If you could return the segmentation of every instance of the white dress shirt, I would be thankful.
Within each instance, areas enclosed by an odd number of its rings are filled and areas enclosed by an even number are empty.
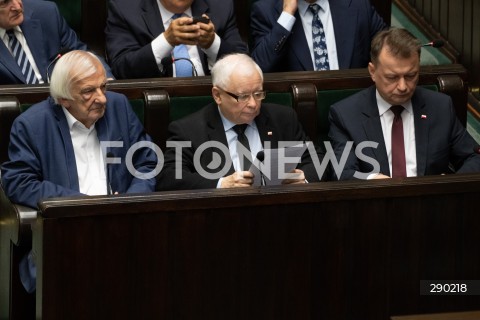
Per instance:
[[[406,169],[407,177],[417,176],[416,148],[415,139],[415,133],[413,109],[411,101],[410,101],[402,105],[405,109],[401,114],[402,118],[404,134],[404,139],[406,163]],[[376,97],[385,144],[389,162],[390,172],[392,172],[392,159],[391,136],[392,125],[394,116],[393,112],[389,110],[392,105],[386,102],[376,90]]]
[[[237,151],[237,134],[233,128],[235,124],[224,117],[219,108],[219,112],[221,117],[227,140],[230,156],[232,160],[233,166],[235,171],[242,171],[240,164],[240,160]],[[263,149],[259,133],[255,121],[250,122],[244,132],[248,140],[252,156],[252,160],[256,158],[257,153]],[[220,187],[223,177],[218,181],[217,188]]]
[[[107,195],[107,184],[105,164],[96,130],[94,124],[89,128],[87,128],[73,116],[66,109],[62,107],[67,119],[74,151],[78,176],[80,192],[87,195]]]

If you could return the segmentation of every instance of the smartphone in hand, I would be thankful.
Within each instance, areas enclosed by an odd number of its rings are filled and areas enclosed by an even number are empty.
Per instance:
[[[192,24],[195,24],[200,22],[201,23],[208,24],[210,21],[210,19],[206,17],[202,16],[196,16],[192,18],[194,19],[193,20]]]

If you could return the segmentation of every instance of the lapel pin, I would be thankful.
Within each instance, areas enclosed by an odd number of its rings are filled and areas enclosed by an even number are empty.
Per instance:
[[[268,136],[272,136],[273,134],[273,132],[272,131],[268,131],[267,134]]]
[[[421,119],[426,119],[428,117],[425,115],[421,115]]]

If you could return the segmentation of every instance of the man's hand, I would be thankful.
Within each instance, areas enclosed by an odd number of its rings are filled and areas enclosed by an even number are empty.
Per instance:
[[[192,24],[193,19],[189,17],[181,17],[172,21],[168,29],[164,33],[165,38],[170,45],[175,46],[180,44],[191,45],[196,45],[199,43],[200,31],[200,23],[196,24]]]
[[[181,17],[172,21],[168,29],[164,33],[165,38],[170,45],[175,46],[180,44],[191,45],[198,45],[202,48],[207,49],[211,46],[215,38],[215,28],[211,20],[208,24],[200,22],[193,24],[193,19],[189,17]],[[208,18],[208,16],[204,14],[203,16]]]
[[[292,15],[293,16],[297,10],[298,4],[298,0],[283,0],[283,11],[284,11]]]
[[[231,175],[227,176],[222,179],[221,186],[219,187],[224,188],[243,187],[247,187],[252,186],[253,182],[253,177],[254,177],[253,173],[252,173],[248,171],[237,171]]]
[[[206,49],[210,48],[215,38],[215,28],[213,24],[210,19],[209,24],[202,23],[200,22],[196,24],[200,27],[200,34],[198,38],[198,44],[201,48]],[[208,19],[208,16],[204,14],[203,17],[207,17]]]
[[[392,177],[382,174],[383,173],[379,173],[377,174],[370,179],[389,179]]]
[[[306,183],[305,178],[304,172],[302,170],[298,169],[294,169],[293,171],[288,174],[288,179],[286,179],[282,180],[282,184],[302,184]]]

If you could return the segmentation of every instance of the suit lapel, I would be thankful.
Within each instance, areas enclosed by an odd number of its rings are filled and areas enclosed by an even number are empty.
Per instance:
[[[0,43],[0,63],[4,65],[6,69],[7,69],[12,73],[14,77],[18,78],[19,82],[20,82],[24,83],[25,81],[24,75],[22,73],[18,65],[15,61],[13,57],[8,48],[4,45],[3,40],[1,45]]]
[[[43,31],[39,20],[35,19],[31,19],[30,15],[26,15],[24,21],[21,26],[22,32],[23,32],[29,48],[32,54],[35,58],[35,62],[42,78],[46,77],[46,67],[48,64],[48,59],[47,54],[45,50],[45,42]]]
[[[414,120],[415,136],[416,153],[417,169],[417,176],[421,176],[425,175],[427,156],[427,151],[429,130],[429,126],[428,117],[422,117],[422,115],[428,116],[428,111],[426,107],[425,101],[418,95],[418,91],[417,89],[412,98],[412,104]]]
[[[205,107],[209,109],[207,109],[206,117],[207,131],[208,141],[215,141],[220,143],[228,148],[228,144],[225,132],[221,118],[217,106],[214,102],[209,105]],[[213,148],[208,148],[203,152],[202,159],[202,167],[207,167],[209,163],[213,160]],[[224,156],[229,158],[231,165],[227,175],[233,174],[235,172],[231,158],[229,152]],[[224,164],[223,162],[221,166],[223,168]]]
[[[357,23],[357,11],[350,7],[350,0],[345,1],[329,1],[330,9],[333,23],[339,68],[344,69],[349,68],[352,57],[355,37],[355,31]]]
[[[363,116],[362,124],[367,138],[366,141],[378,142],[377,148],[369,148],[373,153],[375,158],[379,162],[380,166],[380,172],[387,175],[390,175],[389,163],[384,140],[376,98],[375,94],[376,94],[375,86],[369,87],[368,95],[368,99],[366,104],[362,106],[362,112]]]
[[[77,171],[76,162],[73,146],[69,129],[67,120],[61,106],[54,104],[52,97],[48,99],[52,99],[50,102],[49,107],[53,108],[53,110],[61,136],[64,145],[63,149],[64,149],[67,166],[68,177],[69,179],[70,185],[69,187],[74,190],[80,191]]]
[[[260,137],[263,148],[269,147],[266,144],[266,142],[270,142],[270,148],[278,148],[279,132],[275,132],[275,128],[270,125],[269,116],[267,112],[261,112],[255,119],[256,126]]]
[[[304,70],[314,70],[312,59],[311,55],[308,49],[308,45],[304,29],[303,30],[302,21],[297,9],[295,16],[296,20],[293,26],[290,37],[290,43],[291,41],[290,47],[298,59],[299,62],[302,66]],[[277,2],[280,4],[282,2]]]
[[[141,5],[142,9],[142,16],[146,26],[149,31],[150,31],[152,38],[155,38],[163,32],[165,32],[162,19],[156,0],[143,0]]]

